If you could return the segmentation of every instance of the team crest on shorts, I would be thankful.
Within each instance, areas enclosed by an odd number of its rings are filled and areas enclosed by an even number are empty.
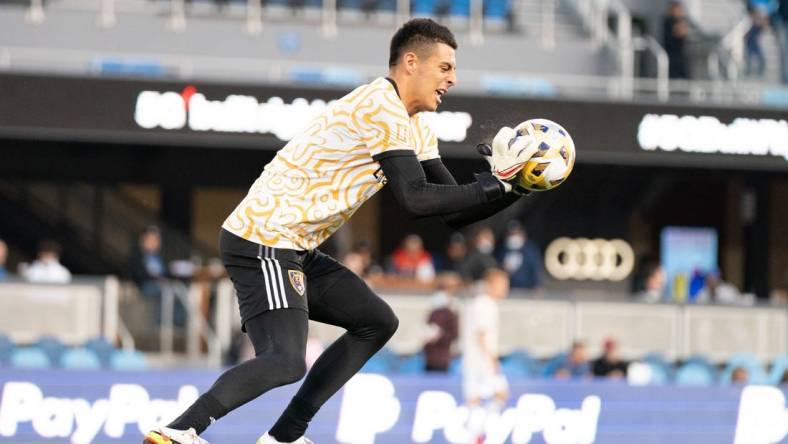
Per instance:
[[[294,289],[300,296],[304,296],[305,292],[305,282],[304,273],[300,271],[294,270],[288,270],[289,278],[291,285]]]

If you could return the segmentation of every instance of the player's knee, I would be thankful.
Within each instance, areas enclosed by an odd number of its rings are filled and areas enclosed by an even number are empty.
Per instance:
[[[386,313],[379,317],[377,321],[376,329],[380,338],[386,340],[386,341],[392,337],[398,328],[399,324],[399,319],[390,308]]]
[[[304,377],[306,373],[306,364],[304,355],[297,353],[291,353],[280,353],[281,373],[281,381],[282,385],[293,383],[298,381]]]

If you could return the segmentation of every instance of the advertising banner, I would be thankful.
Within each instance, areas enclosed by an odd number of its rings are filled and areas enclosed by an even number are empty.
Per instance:
[[[351,91],[346,90],[200,82],[134,80],[115,78],[0,74],[0,137],[224,148],[278,149],[329,103]],[[583,163],[715,167],[743,170],[788,171],[788,124],[784,110],[730,108],[710,106],[679,106],[656,103],[639,103],[532,98],[477,97],[449,92],[438,112],[430,114],[428,118],[440,141],[442,155],[450,157],[476,157],[475,144],[490,140],[502,125],[513,126],[529,118],[547,118],[561,123],[572,135],[578,150],[577,161]]]
[[[446,376],[389,376],[360,373],[322,408],[309,426],[309,435],[316,443],[381,444],[425,443],[470,443],[470,429],[484,430],[487,444],[506,443],[714,443],[759,444],[788,442],[786,390],[768,386],[740,386],[697,388],[666,386],[633,387],[621,382],[525,380],[510,380],[512,397],[502,411],[466,408],[460,396],[460,379]],[[81,371],[4,371],[0,371],[0,442],[24,444],[41,443],[140,443],[142,434],[156,424],[173,419],[216,379],[217,372],[196,370],[135,372]],[[271,426],[297,388],[297,384],[275,390],[223,417],[202,436],[214,444],[252,443]]]

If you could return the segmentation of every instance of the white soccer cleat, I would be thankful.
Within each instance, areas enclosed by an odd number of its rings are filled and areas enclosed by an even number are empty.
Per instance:
[[[313,441],[303,436],[291,442],[281,442],[277,440],[267,432],[257,440],[256,444],[315,444]]]
[[[193,428],[184,431],[165,427],[161,427],[154,430],[145,435],[143,444],[210,444],[209,442],[199,437]]]

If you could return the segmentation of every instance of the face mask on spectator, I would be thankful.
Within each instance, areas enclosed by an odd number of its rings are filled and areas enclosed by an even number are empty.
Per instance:
[[[478,251],[484,254],[491,254],[494,248],[494,244],[491,242],[485,241],[481,241],[477,244],[476,249],[477,247]]]
[[[525,242],[524,237],[519,235],[511,235],[506,240],[506,245],[508,249],[516,250],[522,248]]]

